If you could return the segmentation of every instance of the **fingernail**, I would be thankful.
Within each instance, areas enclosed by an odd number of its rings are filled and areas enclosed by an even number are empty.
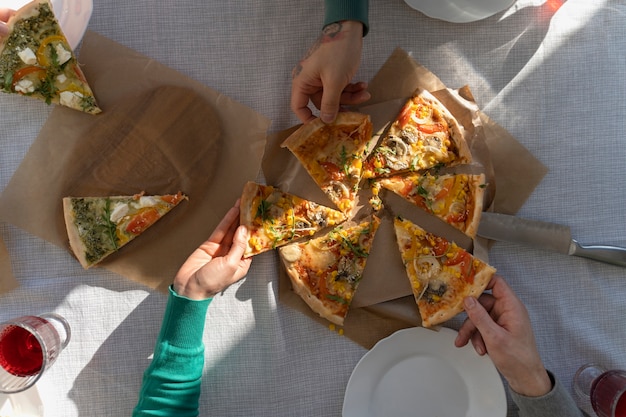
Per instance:
[[[477,353],[481,356],[485,354],[485,352],[482,345],[476,344],[474,344],[474,347]]]
[[[335,115],[334,114],[326,113],[321,113],[320,115],[320,119],[325,123],[331,123],[334,121],[335,117]]]
[[[470,309],[474,307],[476,303],[476,299],[472,297],[466,297],[464,301],[464,304],[466,309]]]

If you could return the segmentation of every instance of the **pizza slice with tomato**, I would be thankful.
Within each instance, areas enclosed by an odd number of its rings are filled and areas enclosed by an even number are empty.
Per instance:
[[[323,122],[319,118],[303,125],[285,140],[281,146],[286,147],[295,155],[312,178],[334,204],[344,213],[348,215],[352,212],[356,205],[363,164],[369,150],[368,146],[372,136],[372,124],[368,115],[352,112],[340,112],[334,122],[327,124]]]
[[[384,134],[380,142],[370,155],[365,164],[363,174],[363,178],[373,178],[417,171],[422,171],[441,165],[452,166],[471,162],[471,155],[460,126],[456,119],[440,101],[427,91],[417,91],[404,105],[399,114]]]
[[[352,221],[341,224],[324,235],[304,242],[297,242],[281,247],[279,253],[292,284],[293,289],[315,313],[335,324],[343,325],[355,293],[363,275],[367,261],[380,221],[375,215],[357,222]]]
[[[279,247],[298,239],[311,236],[321,229],[337,225],[346,219],[344,213],[302,198],[269,185],[264,185],[249,181],[244,187],[240,201],[240,224],[245,225],[249,233],[249,237],[243,257],[250,257]]]
[[[378,187],[388,189],[429,213],[432,214],[471,237],[475,237],[483,207],[483,200],[485,184],[485,174],[472,175],[468,174],[445,174],[439,175],[428,172],[422,175],[413,173],[401,176],[395,176],[378,180],[373,187],[375,195],[378,191]]]
[[[188,198],[180,192],[172,195],[158,195],[146,196],[142,193],[132,196],[86,197],[63,197],[63,208],[66,228],[71,249],[83,267],[87,269],[97,264],[106,257],[117,251],[141,234],[181,202]]]
[[[0,90],[6,93],[20,94],[42,100],[49,104],[54,103],[91,114],[101,113],[94,95],[56,18],[50,0],[34,0],[18,10],[7,22],[9,35],[0,39]]]
[[[480,296],[496,271],[493,267],[475,257],[454,243],[426,231],[410,221],[402,218],[394,218],[394,226],[398,245],[424,327],[430,327],[445,322],[463,311],[463,300],[467,297],[476,297]]]

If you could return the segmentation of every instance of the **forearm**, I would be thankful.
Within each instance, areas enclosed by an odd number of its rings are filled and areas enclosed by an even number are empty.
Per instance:
[[[325,13],[324,26],[336,22],[349,20],[358,21],[363,24],[363,37],[367,34],[369,27],[368,13],[369,11],[369,0],[325,0]]]
[[[176,295],[171,289],[161,328],[157,341],[152,362],[145,371],[137,405],[132,416],[198,416],[198,402],[204,362],[204,355],[203,334],[206,312],[211,299],[201,300],[193,300]]]
[[[519,394],[513,390],[510,391],[513,400],[519,408],[519,417],[582,417],[582,412],[579,410],[574,401],[565,388],[552,374],[548,372],[552,384],[552,388],[547,394],[536,397],[530,397]]]

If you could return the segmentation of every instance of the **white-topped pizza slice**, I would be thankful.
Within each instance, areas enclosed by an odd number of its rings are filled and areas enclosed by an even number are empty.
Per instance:
[[[91,114],[101,113],[94,95],[56,18],[50,0],[34,0],[18,10],[7,22],[9,35],[0,39],[0,91],[32,97],[42,100],[49,104],[54,103]]]
[[[63,207],[66,228],[71,248],[76,257],[85,269],[92,267],[108,256],[117,251],[141,234],[176,206],[188,197],[179,192],[173,195],[158,195],[146,196],[142,194],[131,196],[87,197],[63,197]]]

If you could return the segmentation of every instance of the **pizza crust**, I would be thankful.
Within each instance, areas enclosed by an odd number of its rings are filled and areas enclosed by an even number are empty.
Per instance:
[[[440,309],[434,314],[429,316],[423,313],[424,308],[420,304],[428,302],[420,300],[418,304],[423,327],[431,327],[442,323],[449,320],[464,311],[463,300],[468,297],[478,298],[484,291],[496,271],[496,269],[485,263],[483,268],[474,275],[474,283],[469,287],[469,291],[458,298],[454,304],[451,304],[447,309]]]
[[[70,247],[75,256],[85,270],[94,265],[87,261],[85,254],[87,250],[85,245],[79,235],[78,230],[75,225],[75,218],[72,206],[71,197],[65,197],[63,200],[63,209],[66,228]]]
[[[339,112],[334,122],[328,125],[318,118],[308,123],[304,124],[286,139],[282,142],[281,147],[285,147],[292,150],[298,148],[302,145],[319,130],[327,126],[338,125],[348,125],[352,124],[357,125],[361,125],[369,121],[369,116],[364,114],[353,112]]]
[[[320,300],[315,296],[301,278],[294,264],[299,261],[303,254],[302,251],[298,245],[289,245],[279,249],[284,266],[292,284],[293,291],[301,297],[306,304],[315,312],[324,318],[335,324],[342,326],[344,322],[344,317],[336,314],[331,310]]]
[[[472,210],[468,215],[468,222],[465,227],[464,233],[473,238],[476,236],[484,205],[484,196],[485,174],[478,174],[480,175],[470,177],[470,190],[473,190],[472,200],[474,204]]]

